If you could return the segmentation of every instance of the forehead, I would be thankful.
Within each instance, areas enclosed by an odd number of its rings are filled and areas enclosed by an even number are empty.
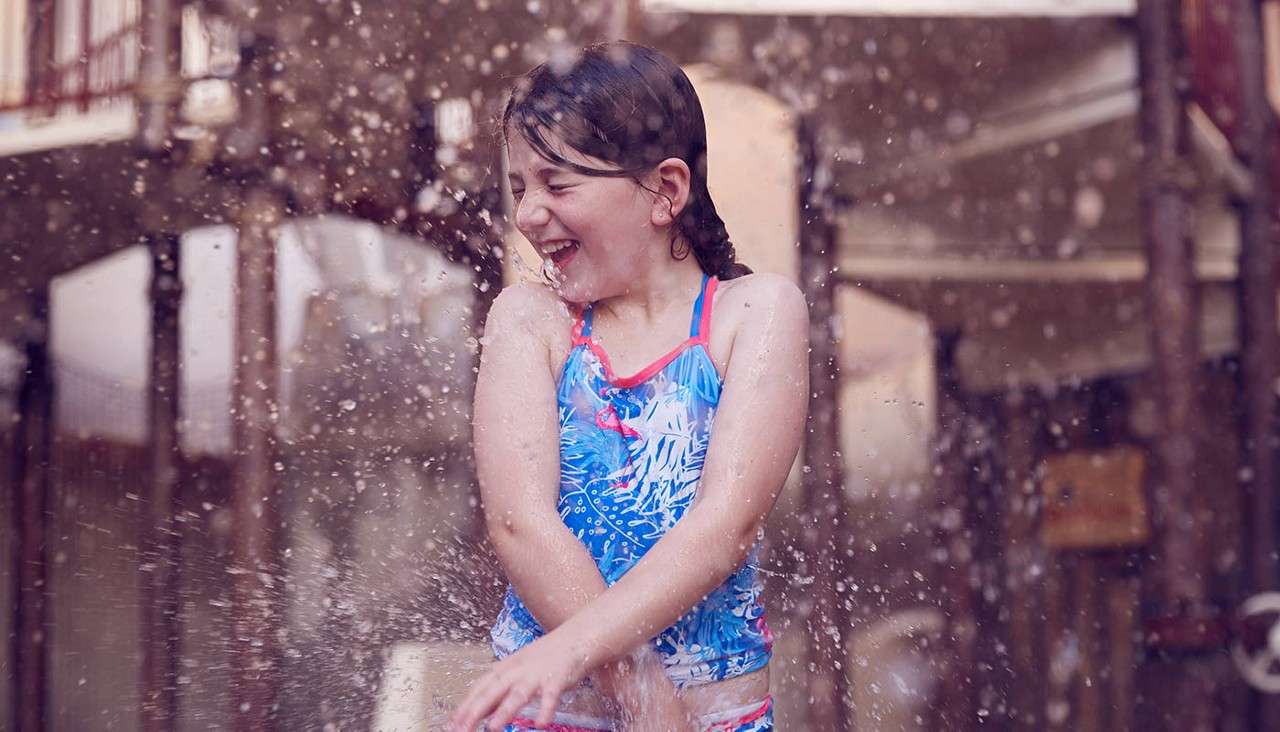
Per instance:
[[[509,175],[514,176],[549,174],[555,172],[576,172],[571,169],[548,160],[539,153],[520,130],[514,126],[508,126],[505,136],[505,150],[508,160]],[[570,162],[590,168],[605,170],[617,169],[616,165],[582,153],[566,143],[554,131],[542,130],[542,137],[551,150]]]

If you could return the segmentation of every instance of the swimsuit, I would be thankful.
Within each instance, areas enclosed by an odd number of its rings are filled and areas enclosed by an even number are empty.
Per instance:
[[[562,371],[557,391],[560,430],[561,480],[558,507],[561,519],[590,552],[607,584],[613,585],[687,512],[696,493],[723,384],[707,348],[717,279],[704,277],[693,311],[689,339],[632,377],[615,376],[606,353],[591,338],[593,306],[586,306],[575,323],[573,346]],[[772,636],[765,622],[761,583],[756,570],[757,545],[742,566],[689,611],[651,641],[674,685],[682,687],[724,680],[765,668],[771,658]],[[503,659],[544,633],[513,589],[508,587],[501,612],[491,632],[495,654]]]
[[[700,716],[699,725],[702,732],[773,732],[773,703],[771,695],[760,701],[718,712]],[[541,729],[552,732],[613,732],[616,726],[612,721],[591,716],[557,712],[553,724]],[[533,732],[537,729],[533,717],[536,709],[526,708],[505,728],[503,732]]]

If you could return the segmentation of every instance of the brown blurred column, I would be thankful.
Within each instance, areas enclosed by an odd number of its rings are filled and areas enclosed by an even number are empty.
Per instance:
[[[1215,683],[1202,662],[1221,648],[1220,619],[1209,605],[1206,589],[1208,562],[1203,523],[1196,519],[1197,461],[1197,379],[1199,374],[1198,309],[1189,209],[1186,120],[1180,75],[1184,59],[1179,21],[1181,4],[1178,0],[1139,0],[1137,20],[1141,92],[1140,129],[1144,152],[1141,174],[1141,205],[1148,265],[1147,290],[1152,336],[1152,370],[1159,396],[1160,432],[1153,442],[1155,480],[1152,491],[1156,533],[1152,599],[1145,608],[1146,637],[1168,665],[1168,683],[1160,683],[1149,703],[1167,725],[1175,723],[1167,715],[1178,714],[1178,729],[1195,730],[1213,729]]]
[[[88,112],[92,92],[90,71],[92,36],[93,31],[90,4],[90,0],[81,0],[78,14],[79,30],[77,42],[79,47],[74,55],[77,72],[74,76],[78,78],[77,91],[78,111],[83,114]],[[71,75],[64,72],[70,71],[69,66],[64,66],[60,81],[68,80]],[[68,7],[72,3],[64,2],[63,7]]]
[[[11,535],[13,539],[13,566],[10,574],[13,592],[12,643],[10,651],[11,710],[6,725],[15,732],[38,732],[44,729],[47,716],[49,663],[48,640],[48,498],[51,488],[50,459],[52,451],[54,404],[54,387],[50,354],[49,303],[47,287],[35,296],[29,330],[26,336],[26,366],[17,404],[20,421],[16,427],[14,473],[11,482]]]
[[[142,576],[143,686],[141,716],[144,731],[163,732],[177,727],[177,671],[180,629],[179,618],[180,526],[177,522],[180,454],[178,431],[180,388],[180,351],[179,314],[183,289],[180,274],[180,237],[175,234],[153,234],[148,241],[152,257],[151,301],[152,305],[152,341],[148,395],[149,437],[149,470],[142,540]]]
[[[137,101],[139,144],[145,152],[156,153],[171,145],[170,136],[177,111],[177,103],[181,96],[181,4],[172,0],[144,0],[142,6],[141,33],[138,76],[134,92]]]
[[[236,215],[237,234],[235,365],[233,388],[233,470],[234,634],[233,642],[235,730],[273,730],[280,684],[282,615],[278,589],[283,580],[276,533],[279,529],[278,496],[273,478],[276,455],[274,432],[278,416],[275,305],[275,249],[277,233],[284,212],[280,196],[264,187],[247,190],[244,203]]]
[[[972,728],[977,720],[974,689],[977,658],[976,640],[977,624],[974,591],[972,584],[974,544],[970,522],[971,510],[968,487],[969,463],[964,449],[968,415],[956,359],[960,333],[938,333],[936,350],[938,423],[936,457],[938,464],[936,515],[933,522],[935,548],[941,554],[934,580],[939,590],[939,604],[947,623],[947,637],[942,644],[947,657],[938,666],[941,673],[939,697],[936,702],[931,730],[960,730]]]
[[[1011,729],[1034,730],[1043,729],[1045,724],[1043,686],[1029,681],[1041,673],[1044,654],[1037,653],[1036,626],[1043,611],[1035,566],[1043,567],[1048,560],[1037,533],[1039,519],[1035,480],[1038,425],[1031,412],[1040,399],[1034,391],[1027,390],[1005,400],[1003,412],[1003,436],[1006,492],[1001,521],[1004,554],[1009,634],[1009,662],[1013,675],[1010,685],[1009,716]]]
[[[1276,590],[1279,578],[1276,554],[1276,503],[1277,469],[1275,441],[1280,432],[1277,428],[1275,383],[1280,370],[1280,337],[1277,332],[1275,194],[1273,176],[1276,129],[1273,112],[1267,99],[1261,13],[1257,0],[1231,0],[1232,42],[1240,83],[1240,113],[1233,146],[1252,178],[1249,191],[1235,202],[1242,226],[1238,268],[1242,374],[1240,392],[1243,463],[1249,467],[1249,479],[1243,484],[1249,592],[1253,593]],[[1280,729],[1280,697],[1252,692],[1251,712],[1256,729]]]
[[[805,437],[803,483],[805,527],[802,539],[807,573],[813,576],[812,593],[813,606],[807,619],[809,680],[809,714],[804,729],[837,731],[849,729],[846,637],[848,616],[836,586],[846,580],[845,564],[839,551],[845,544],[844,529],[846,509],[843,469],[840,456],[839,385],[838,347],[834,330],[836,278],[831,275],[836,265],[837,236],[830,218],[835,215],[829,170],[821,168],[813,120],[802,119],[797,128],[801,164],[799,192],[801,285],[809,304],[810,328],[808,433]]]
[[[644,11],[639,0],[614,0],[605,30],[605,40],[622,39],[634,40],[641,29],[641,16]]]
[[[28,66],[26,95],[29,101],[36,103],[43,102],[56,91],[56,75],[51,72],[56,64],[54,0],[30,0],[28,7],[27,38]]]
[[[143,657],[141,705],[141,724],[147,732],[173,729],[177,724],[177,687],[179,642],[179,575],[181,560],[178,490],[181,458],[178,434],[180,387],[179,315],[182,293],[180,270],[180,235],[169,233],[151,233],[147,239],[153,262],[151,287],[152,317],[152,342],[147,409],[150,424],[148,494],[141,540],[142,572],[142,625]],[[138,78],[134,91],[137,102],[138,130],[137,146],[141,155],[160,162],[172,144],[171,136],[182,94],[181,69],[181,5],[170,0],[142,0]],[[151,221],[166,220],[168,213],[156,204],[143,217]]]

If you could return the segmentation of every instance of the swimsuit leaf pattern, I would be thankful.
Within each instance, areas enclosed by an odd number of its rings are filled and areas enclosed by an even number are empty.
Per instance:
[[[561,465],[559,517],[590,552],[607,584],[616,582],[684,516],[697,494],[722,384],[705,346],[716,280],[706,278],[694,309],[689,340],[633,377],[618,380],[611,372],[607,356],[591,338],[592,307],[585,308],[575,331],[574,346],[564,367],[558,388]],[[772,638],[764,618],[762,586],[755,569],[757,553],[754,549],[744,564],[697,605],[651,641],[677,687],[705,683],[745,674],[766,666],[771,656]],[[491,631],[495,654],[502,659],[544,633],[515,591],[508,587],[503,608]]]

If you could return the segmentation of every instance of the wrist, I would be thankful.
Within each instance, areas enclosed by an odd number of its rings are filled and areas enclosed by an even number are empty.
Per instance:
[[[675,686],[670,680],[657,653],[649,646],[645,645],[621,659],[601,666],[593,677],[597,690],[621,707],[634,710],[656,705],[663,706],[676,702],[678,698]]]

